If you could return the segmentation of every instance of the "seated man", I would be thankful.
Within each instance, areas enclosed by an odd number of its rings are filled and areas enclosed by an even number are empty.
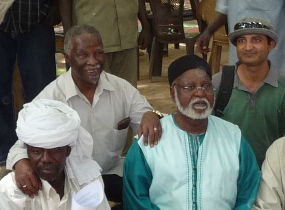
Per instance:
[[[284,180],[285,176],[285,137],[282,137],[273,142],[273,143],[268,149],[266,153],[266,158],[262,165],[262,172],[259,190],[256,201],[254,205],[253,210],[278,210],[285,209],[285,184]]]
[[[142,138],[132,144],[124,163],[124,186],[123,190],[124,206],[127,210],[139,209],[144,210],[157,209],[170,210],[177,209],[181,210],[192,209],[217,209],[221,210],[228,209],[250,209],[257,195],[260,177],[260,172],[252,149],[242,135],[238,126],[210,115],[214,102],[214,90],[212,85],[210,68],[205,60],[195,55],[186,55],[176,60],[169,66],[168,75],[171,96],[177,107],[177,112],[162,119],[161,123],[163,131],[159,144],[153,148],[144,146]]]
[[[71,210],[72,200],[73,193],[78,191],[83,187],[92,182],[99,180],[103,186],[102,178],[100,173],[101,167],[91,158],[93,141],[91,135],[84,129],[80,125],[80,119],[76,111],[61,102],[45,99],[41,99],[24,105],[24,107],[20,112],[18,118],[16,132],[19,139],[19,143],[25,146],[33,171],[39,176],[42,183],[42,188],[37,197],[31,198],[23,193],[17,186],[14,172],[8,173],[0,182],[0,209],[21,210],[19,209],[38,210],[44,209],[49,210],[61,209],[64,210]],[[103,200],[98,208],[101,210],[110,209],[105,194]],[[26,184],[20,183],[21,188],[27,188]]]
[[[105,192],[108,199],[119,203],[122,201],[123,167],[123,163],[124,159],[121,155],[127,144],[128,131],[130,127],[137,133],[140,127],[145,137],[150,136],[150,140],[155,138],[159,138],[159,133],[161,129],[158,116],[152,112],[152,108],[145,98],[139,94],[139,91],[126,81],[104,71],[105,61],[105,56],[103,42],[100,33],[94,27],[86,25],[73,26],[66,34],[64,43],[65,57],[70,65],[70,70],[48,85],[36,98],[57,100],[66,104],[76,110],[81,120],[81,126],[89,132],[93,139],[93,152],[92,156],[102,168],[102,175],[105,185]],[[10,169],[14,168],[16,172],[16,178],[17,182],[21,182],[28,187],[23,191],[32,196],[37,195],[40,185],[37,178],[33,173],[24,151],[16,144],[10,151],[7,161],[7,168]],[[142,115],[147,112],[146,123],[143,123]]]

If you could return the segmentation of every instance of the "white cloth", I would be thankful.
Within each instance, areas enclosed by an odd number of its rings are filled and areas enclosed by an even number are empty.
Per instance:
[[[58,101],[51,100],[45,99],[40,99],[24,105],[23,109],[19,112],[18,116],[16,132],[19,140],[24,143],[28,144],[35,147],[39,147],[49,149],[58,147],[62,147],[67,145],[74,146],[79,136],[79,131],[84,128],[80,128],[80,119],[76,111],[72,109],[66,105]],[[90,135],[86,132],[82,131],[83,138],[90,139]],[[87,154],[90,154],[90,152],[86,150]]]
[[[66,176],[65,183],[64,194],[61,200],[55,190],[47,181],[41,180],[42,182],[43,190],[39,191],[38,196],[33,199],[30,198],[19,190],[16,184],[14,172],[11,172],[0,181],[0,209],[3,210],[71,210],[72,198],[73,193],[77,192],[89,183],[81,186],[75,181],[71,179]],[[103,199],[97,210],[109,210],[110,208],[105,195]],[[102,186],[104,185],[101,177],[97,177],[96,179],[92,180],[92,182],[98,180],[101,182]]]
[[[57,100],[66,104],[70,107],[76,110],[81,120],[81,126],[87,130],[91,135],[93,139],[93,152],[92,156],[103,169],[102,174],[116,174],[122,176],[123,158],[120,156],[126,144],[128,128],[118,130],[118,123],[122,120],[130,117],[131,120],[130,125],[133,129],[135,133],[137,133],[143,114],[147,111],[151,111],[152,108],[145,98],[139,94],[139,91],[126,81],[120,78],[102,71],[100,78],[93,100],[92,105],[88,100],[79,90],[75,84],[71,76],[71,69],[68,72],[60,76],[46,87],[35,99],[44,98]],[[8,155],[7,163],[7,167],[10,168],[19,160],[23,158],[27,158],[25,151],[21,150],[16,144]]]
[[[264,0],[218,0],[216,10],[221,13],[227,15],[229,31],[230,32],[234,31],[234,26],[237,22],[246,17],[254,17],[263,19],[273,24],[274,29],[278,36],[279,40],[276,46],[269,55],[269,60],[272,61],[272,64],[282,71],[285,72],[285,36],[284,22],[285,16],[285,0],[276,0],[272,1]],[[230,45],[229,54],[229,62],[232,66],[237,61],[236,48],[232,45]]]
[[[145,147],[141,137],[138,143],[152,172],[153,177],[149,191],[149,195],[152,202],[156,204],[160,209],[178,209],[180,210],[187,209],[197,200],[197,209],[213,209],[217,210],[226,209],[234,209],[236,202],[238,189],[237,184],[240,163],[239,156],[241,137],[241,131],[237,126],[214,116],[209,116],[208,127],[203,142],[198,151],[197,172],[197,194],[197,198],[193,201],[192,188],[193,172],[191,166],[189,142],[188,133],[176,126],[172,116],[170,115],[162,119],[163,134],[159,144],[153,148],[149,147]]]
[[[2,0],[0,3],[0,23],[2,22],[4,18],[7,11],[11,5],[14,1],[15,0]]]
[[[70,178],[75,178],[78,182],[81,185],[92,180],[100,175],[100,171],[101,169],[97,162],[92,159],[91,154],[92,156],[93,141],[91,135],[84,129],[80,125],[80,119],[76,111],[72,109],[62,102],[46,99],[39,99],[29,103],[25,104],[23,109],[19,112],[16,131],[20,143],[27,144],[31,146],[49,149],[58,147],[62,147],[67,145],[71,146],[71,154],[67,157],[66,162],[67,173]]]
[[[260,185],[258,194],[254,205],[253,210],[285,210],[285,181],[284,183],[285,175],[285,136],[275,141],[268,149],[266,153],[266,157],[263,163],[262,168],[262,173]]]

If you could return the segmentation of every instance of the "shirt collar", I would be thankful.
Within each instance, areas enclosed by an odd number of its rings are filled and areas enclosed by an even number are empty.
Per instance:
[[[66,96],[66,101],[67,101],[71,98],[78,95],[82,95],[82,94],[78,88],[73,80],[71,73],[71,67],[65,75],[65,81],[64,81]],[[94,94],[99,93],[99,94],[104,90],[110,91],[115,91],[115,90],[114,86],[110,83],[108,79],[109,75],[104,71],[102,71],[102,72],[99,79],[97,88],[96,89],[96,93]]]
[[[44,195],[48,198],[52,197],[54,194],[55,193],[57,194],[56,190],[46,181],[42,179],[41,178],[42,184],[43,191],[42,189],[42,191]],[[69,180],[67,176],[67,174],[65,177],[64,190],[64,194],[70,193],[69,192],[71,188],[70,187],[70,185]],[[66,172],[64,173],[66,174]]]
[[[278,87],[278,80],[280,77],[280,73],[273,65],[272,66],[270,61],[269,60],[270,69],[265,79],[264,78],[264,83],[266,83],[274,87]],[[234,83],[234,88],[239,86],[240,82],[240,80],[237,73],[237,70],[238,66],[242,63],[239,61],[236,63]]]

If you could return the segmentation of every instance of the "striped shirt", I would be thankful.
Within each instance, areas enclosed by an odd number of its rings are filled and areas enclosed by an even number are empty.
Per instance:
[[[15,0],[11,6],[6,13],[6,14],[3,21],[0,25],[0,31],[3,31],[10,34],[12,37],[16,37],[18,34],[30,31],[33,27],[42,21],[46,16],[51,0]]]

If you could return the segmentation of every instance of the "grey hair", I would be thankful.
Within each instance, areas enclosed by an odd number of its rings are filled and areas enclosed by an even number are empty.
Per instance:
[[[96,36],[101,42],[103,46],[102,38],[99,31],[94,27],[89,25],[76,25],[69,29],[65,35],[64,42],[64,50],[65,54],[69,55],[70,51],[72,47],[72,39],[77,36],[84,34],[88,34]]]

